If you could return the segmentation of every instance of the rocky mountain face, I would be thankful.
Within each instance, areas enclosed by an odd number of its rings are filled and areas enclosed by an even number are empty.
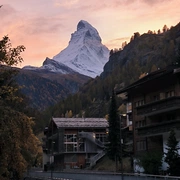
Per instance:
[[[82,20],[78,23],[77,28],[77,29],[73,34],[72,32],[71,38],[67,47],[59,53],[53,57],[53,59],[46,58],[46,59],[43,63],[43,65],[39,68],[28,66],[24,67],[24,69],[27,69],[35,71],[40,70],[46,70],[52,72],[56,72],[64,74],[71,74],[76,72],[77,73],[85,75],[93,78],[101,74],[103,70],[103,68],[109,57],[109,52],[108,48],[101,43],[101,39],[97,30],[91,25],[87,22],[83,20]]]
[[[65,49],[55,56],[52,58],[56,61],[64,64],[77,72],[78,72],[87,76],[93,77],[93,78],[100,74],[103,70],[103,68],[109,57],[109,52],[108,48],[103,45],[102,45],[100,36],[99,35],[98,31],[87,22],[82,20],[78,23],[77,28],[77,30],[71,35],[71,39],[68,46]]]

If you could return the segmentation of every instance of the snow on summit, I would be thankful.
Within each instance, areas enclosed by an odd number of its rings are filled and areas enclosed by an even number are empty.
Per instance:
[[[77,28],[77,30],[73,33],[71,34],[71,38],[69,42],[69,45],[52,59],[46,58],[42,66],[38,68],[36,67],[28,66],[24,67],[24,69],[28,69],[34,71],[44,70],[49,71],[56,73],[69,74],[75,73],[79,73],[93,78],[99,75],[103,72],[103,68],[106,62],[108,61],[109,57],[109,52],[108,48],[101,43],[101,39],[97,30],[91,25],[86,21],[82,20],[78,23]]]
[[[77,72],[94,78],[95,77],[101,73],[105,64],[108,60],[109,56],[109,52],[108,48],[101,43],[101,39],[97,30],[91,25],[86,21],[82,20],[78,23],[77,28],[77,29],[72,35],[71,33],[71,38],[69,42],[69,45],[63,50],[60,53],[53,57],[53,60],[63,64]]]

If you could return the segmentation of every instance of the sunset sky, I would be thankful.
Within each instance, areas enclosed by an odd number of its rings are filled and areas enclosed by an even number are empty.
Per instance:
[[[16,45],[24,45],[26,49],[22,56],[24,58],[24,62],[18,67],[22,67],[26,65],[41,66],[46,57],[52,58],[67,46],[72,33],[76,30],[77,25],[80,20],[85,20],[97,29],[104,45],[106,45],[109,49],[120,48],[123,41],[128,41],[135,31],[141,34],[145,33],[149,30],[157,31],[157,30],[162,28],[165,24],[169,27],[174,26],[180,22],[180,0],[98,0],[23,0],[0,0],[0,5],[4,5],[0,9],[0,39],[5,35],[8,35],[14,48]]]

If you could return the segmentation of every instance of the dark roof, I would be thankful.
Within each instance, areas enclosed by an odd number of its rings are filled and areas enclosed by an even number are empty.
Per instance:
[[[173,74],[180,73],[180,68],[178,68],[174,69],[173,67],[169,67],[164,69],[158,70],[148,74],[142,78],[138,80],[126,87],[118,91],[116,91],[116,94],[120,94],[128,91],[131,89],[136,88],[136,87],[153,80],[169,74]]]

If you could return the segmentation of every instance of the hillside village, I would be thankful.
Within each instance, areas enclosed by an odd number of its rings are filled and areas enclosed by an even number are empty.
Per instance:
[[[129,43],[124,43],[123,47],[119,49],[111,50],[109,56],[109,61],[105,64],[103,72],[94,78],[77,73],[63,74],[53,73],[41,68],[35,70],[19,69],[11,66],[22,61],[20,54],[26,48],[22,46],[12,49],[6,44],[11,42],[6,35],[0,42],[0,112],[0,126],[0,151],[1,159],[0,167],[1,177],[6,180],[12,176],[18,179],[22,178],[24,172],[30,167],[41,167],[44,172],[70,170],[93,170],[139,173],[144,173],[156,175],[165,175],[180,176],[178,168],[180,164],[180,73],[180,23],[175,26],[158,33],[150,32],[143,34],[135,33],[132,37]],[[103,167],[97,167],[105,158],[109,158],[114,165],[114,169]],[[49,64],[58,65],[53,60],[49,63],[50,59],[46,59]],[[13,57],[9,60],[9,53]],[[85,33],[86,38],[91,36]],[[4,168],[1,164],[7,164]],[[17,86],[21,86],[20,90]]]
[[[167,144],[169,133],[172,129],[175,131],[177,140],[180,146],[180,122],[179,118],[180,116],[179,112],[180,104],[179,100],[180,92],[180,68],[176,66],[172,66],[163,69],[155,71],[141,78],[137,81],[122,89],[116,92],[117,96],[121,97],[126,105],[126,112],[123,114],[119,114],[121,123],[121,129],[123,142],[127,145],[128,153],[126,156],[133,158],[132,172],[144,172],[143,166],[137,163],[142,154],[149,152],[158,154],[162,154],[167,153]],[[108,131],[109,125],[107,119],[97,118],[87,118],[52,118],[49,125],[45,130],[45,135],[43,149],[44,166],[46,167],[52,163],[50,159],[53,155],[53,160],[55,168],[60,170],[68,168],[75,169],[79,168],[84,169],[92,169],[106,153],[105,149],[107,142]],[[167,171],[167,163],[163,161],[161,167],[156,167],[156,175]],[[157,172],[157,168],[160,168],[159,172]],[[65,146],[66,144],[66,148],[62,148]]]

